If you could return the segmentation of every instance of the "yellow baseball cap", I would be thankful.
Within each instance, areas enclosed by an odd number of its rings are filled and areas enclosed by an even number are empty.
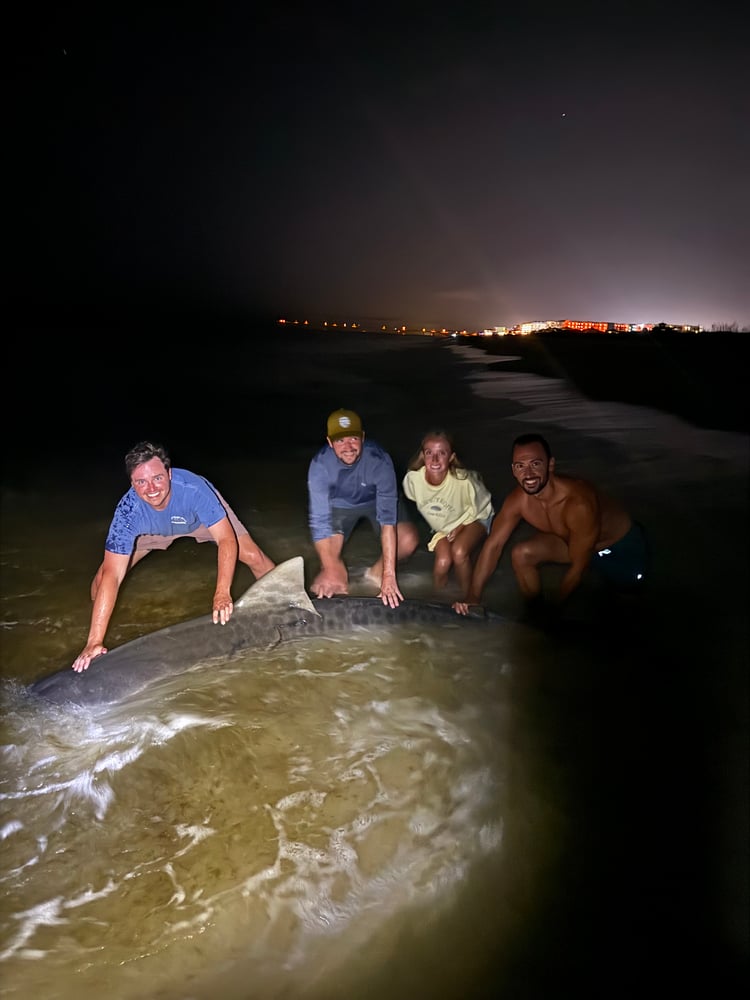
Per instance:
[[[332,442],[347,437],[362,437],[363,433],[361,420],[355,412],[344,409],[339,409],[330,414],[327,423],[327,436]]]

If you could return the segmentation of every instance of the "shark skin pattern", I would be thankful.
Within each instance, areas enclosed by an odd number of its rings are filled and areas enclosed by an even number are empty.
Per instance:
[[[303,613],[314,617],[316,612],[304,588],[304,569],[302,556],[298,556],[280,564],[256,582],[235,602],[233,615],[225,626],[214,624],[210,614],[169,626],[126,643],[96,658],[85,672],[77,673],[70,666],[33,682],[28,689],[31,694],[57,705],[71,703],[81,706],[114,704],[140,691],[157,679],[180,673],[205,660],[220,658],[227,659],[245,651],[270,649],[282,641],[281,626],[295,624]]]
[[[313,598],[313,614],[301,614],[295,622],[279,625],[283,641],[297,641],[316,636],[338,634],[360,630],[392,629],[409,625],[448,629],[458,629],[466,627],[486,627],[509,624],[510,620],[479,606],[472,606],[469,615],[465,616],[457,614],[449,604],[406,599],[394,609],[384,604],[379,598],[342,596],[330,598]]]
[[[31,683],[27,690],[32,695],[53,704],[87,706],[115,704],[141,691],[155,680],[184,672],[200,662],[219,659],[227,660],[249,650],[265,651],[284,641],[296,641],[319,635],[349,632],[362,628],[391,629],[400,625],[417,624],[433,627],[456,628],[505,624],[508,620],[477,607],[469,616],[457,615],[449,605],[407,599],[393,610],[377,598],[346,597],[311,599],[304,588],[304,566],[302,556],[297,556],[280,564],[254,584],[235,602],[233,615],[225,626],[214,625],[210,614],[169,626],[126,643],[95,659],[86,671],[78,673],[67,667]]]
[[[390,608],[378,598],[338,597],[311,600],[318,617],[306,619],[304,631],[305,635],[313,635],[349,631],[356,627],[371,628],[390,628],[410,624],[448,628],[460,628],[468,626],[484,626],[506,624],[509,620],[479,606],[471,607],[469,616],[463,616],[456,613],[449,604],[406,599],[396,608]],[[282,626],[283,638],[288,638],[288,627]]]

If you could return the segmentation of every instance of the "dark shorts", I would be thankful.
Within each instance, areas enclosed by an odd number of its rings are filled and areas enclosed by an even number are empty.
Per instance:
[[[624,537],[610,547],[594,554],[590,565],[608,582],[619,587],[634,587],[642,585],[648,574],[649,554],[645,532],[642,525],[634,521]]]
[[[354,508],[339,508],[333,507],[331,511],[332,530],[333,534],[343,534],[345,542],[348,541],[356,525],[362,520],[367,520],[379,538],[381,527],[377,520],[375,503]],[[410,520],[405,501],[399,496],[397,512],[398,522],[409,522]]]

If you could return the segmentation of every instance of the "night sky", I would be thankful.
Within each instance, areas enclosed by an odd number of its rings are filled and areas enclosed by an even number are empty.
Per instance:
[[[277,5],[260,14],[239,4],[91,7],[85,14],[70,5],[52,15],[30,12],[6,34],[6,59],[13,64],[6,155],[11,169],[8,304],[20,325],[81,324],[139,316],[221,314],[475,329],[539,319],[592,319],[750,326],[749,236],[750,226],[750,67],[741,17],[712,4],[704,11],[652,14],[633,5],[591,5],[588,17],[560,4],[553,16],[532,4],[522,16],[506,4],[396,5]]]

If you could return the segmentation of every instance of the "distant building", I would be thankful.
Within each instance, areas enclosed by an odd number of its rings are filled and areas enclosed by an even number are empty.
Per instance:
[[[605,321],[592,321],[570,320],[566,319],[560,324],[562,328],[583,331],[596,331],[601,333],[624,332],[629,332],[631,328],[630,324]]]
[[[610,321],[568,319],[553,319],[525,322],[509,327],[499,325],[476,330],[437,328],[433,326],[419,327],[394,323],[390,321],[368,319],[366,323],[351,320],[337,321],[325,320],[314,322],[307,320],[281,318],[276,321],[280,326],[303,326],[318,330],[334,329],[359,333],[378,330],[389,333],[430,336],[474,337],[513,336],[526,335],[549,330],[564,330],[578,332],[610,334],[631,333],[648,333],[664,329],[684,333],[703,333],[703,327],[697,325],[661,323],[626,323]]]
[[[559,327],[563,321],[555,320],[549,320],[545,321],[536,321],[519,324],[516,328],[521,334],[528,334],[547,329]]]

